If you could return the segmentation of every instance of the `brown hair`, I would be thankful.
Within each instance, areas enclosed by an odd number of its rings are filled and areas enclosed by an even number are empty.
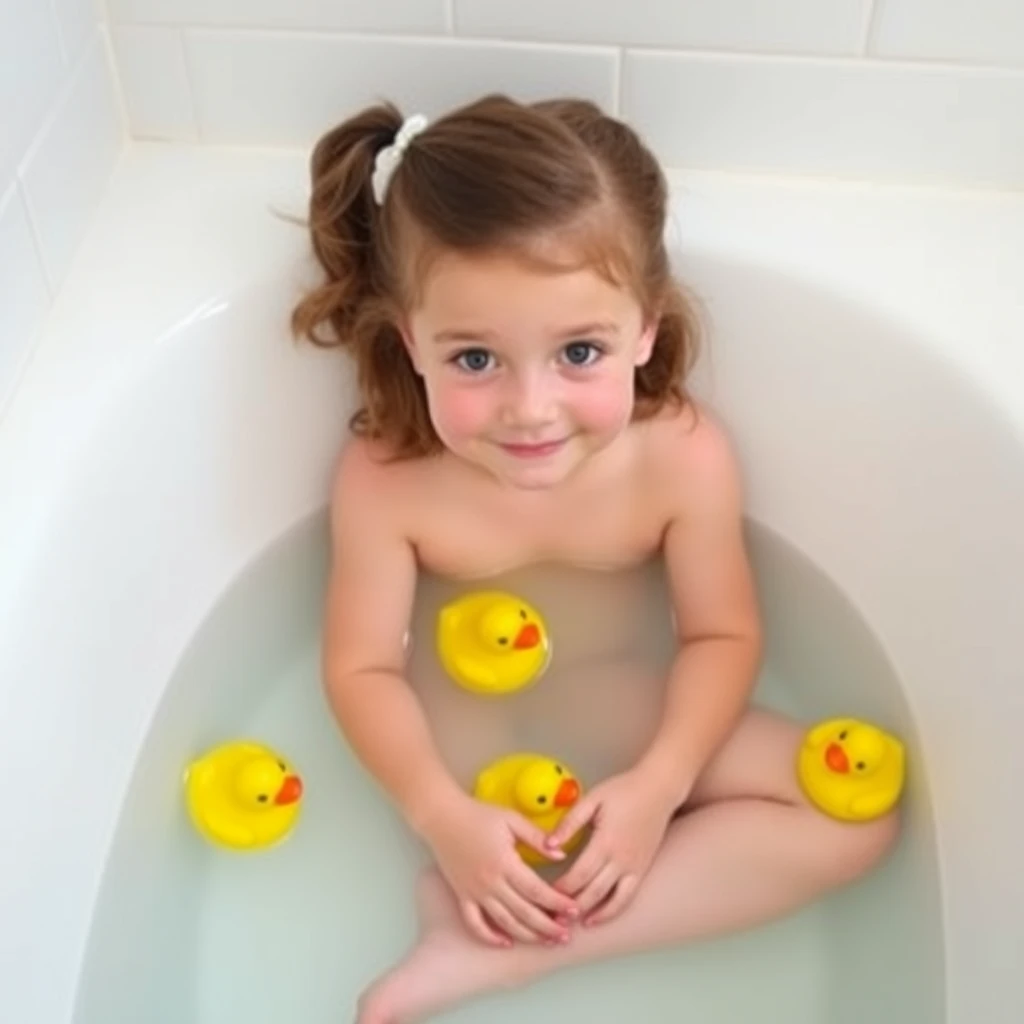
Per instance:
[[[647,315],[660,319],[650,361],[636,369],[634,420],[651,417],[668,403],[685,404],[684,381],[698,350],[698,321],[680,285],[674,280],[664,242],[667,185],[657,161],[631,129],[587,101],[566,99],[524,105],[493,94],[435,120],[410,142],[379,206],[370,184],[376,153],[393,142],[404,118],[389,102],[369,107],[326,133],[314,147],[311,162],[312,190],[309,221],[313,250],[327,278],[302,298],[292,313],[292,331],[320,346],[347,346],[354,354],[363,405],[350,421],[355,433],[384,440],[398,457],[415,457],[439,451],[441,444],[430,421],[425,390],[405,348],[398,326],[405,311],[413,307],[430,258],[444,250],[480,253],[511,249],[531,261],[544,263],[543,242],[570,239],[582,259],[614,281],[630,285]]]

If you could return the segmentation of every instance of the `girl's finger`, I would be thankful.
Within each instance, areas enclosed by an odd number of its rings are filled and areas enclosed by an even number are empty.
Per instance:
[[[568,937],[568,932],[566,928],[556,922],[551,916],[510,887],[500,895],[507,909],[536,936],[558,941]]]
[[[481,908],[476,902],[469,900],[463,900],[460,905],[461,915],[470,933],[487,945],[505,948],[511,945],[509,938],[496,929],[487,919]]]
[[[492,895],[484,901],[483,908],[497,926],[503,930],[507,935],[526,943],[537,943],[538,935],[517,919],[498,897]]]
[[[616,888],[606,903],[591,914],[584,920],[587,926],[604,923],[618,916],[630,903],[636,891],[638,884],[638,878],[634,875],[625,875],[620,879]]]
[[[599,802],[592,795],[585,797],[572,807],[556,828],[547,836],[543,852],[550,856],[553,850],[560,850],[573,836],[590,822],[595,815],[599,807]]]
[[[619,870],[612,864],[608,863],[602,869],[578,895],[577,900],[581,912],[585,920],[589,919],[588,915],[606,899],[612,892],[621,876]]]
[[[548,848],[549,834],[542,829],[530,822],[522,815],[512,812],[508,817],[508,822],[515,838],[547,858],[559,860],[565,857],[564,850]]]
[[[545,881],[521,860],[519,864],[508,876],[508,882],[515,891],[535,905],[555,915],[573,918],[579,916],[576,901],[570,896],[557,890]]]
[[[607,853],[597,845],[592,843],[566,873],[554,883],[557,890],[575,898],[586,887],[607,864],[609,859]]]

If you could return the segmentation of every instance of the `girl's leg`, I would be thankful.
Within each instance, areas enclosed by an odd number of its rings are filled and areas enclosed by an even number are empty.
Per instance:
[[[362,997],[358,1024],[408,1024],[476,994],[525,983],[563,967],[747,928],[792,911],[830,889],[851,881],[872,867],[892,845],[898,831],[895,813],[870,823],[842,824],[821,814],[805,802],[794,775],[795,756],[803,731],[795,724],[765,712],[750,711],[701,777],[682,816],[671,823],[661,850],[630,906],[617,918],[603,925],[577,928],[568,944],[555,947],[519,944],[506,951],[483,946],[464,931],[450,892],[436,873],[424,877],[420,893],[422,936],[413,952]]]

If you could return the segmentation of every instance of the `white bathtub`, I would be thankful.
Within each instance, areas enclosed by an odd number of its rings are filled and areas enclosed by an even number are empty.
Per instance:
[[[301,212],[306,170],[301,155],[140,146],[128,150],[0,430],[0,750],[4,752],[6,841],[0,847],[0,985],[4,1020],[27,1024],[70,1023],[90,927],[120,813],[161,701],[182,656],[225,591],[281,537],[323,510],[329,472],[352,400],[342,360],[289,343],[285,322],[297,282],[307,271],[304,234],[269,211]],[[842,629],[864,622],[902,685],[896,692],[877,674],[848,696],[850,706],[885,715],[906,731],[912,750],[906,846],[933,892],[941,933],[928,936],[928,964],[939,964],[928,1024],[1015,1024],[1024,1018],[1024,995],[1013,973],[1024,953],[1024,841],[1015,757],[1021,734],[1018,641],[1024,585],[1024,201],[1010,197],[931,194],[691,176],[678,185],[679,264],[707,305],[714,341],[699,386],[731,424],[747,472],[751,521],[797,550],[849,605],[832,616],[808,606],[802,659],[831,673],[822,690],[837,701]],[[175,800],[178,765],[171,750],[158,800]],[[855,688],[862,663],[849,662],[844,680]],[[791,619],[779,644],[797,643]]]

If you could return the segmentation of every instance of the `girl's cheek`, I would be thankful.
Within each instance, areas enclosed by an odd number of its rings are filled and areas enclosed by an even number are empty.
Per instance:
[[[578,395],[575,414],[578,423],[592,433],[599,434],[613,433],[621,430],[630,422],[633,406],[632,390],[621,387],[617,381],[601,381],[586,389]]]
[[[443,438],[455,439],[472,437],[488,425],[491,417],[490,402],[485,389],[454,386],[450,384],[443,384],[435,388],[431,396],[431,413],[436,429]]]

